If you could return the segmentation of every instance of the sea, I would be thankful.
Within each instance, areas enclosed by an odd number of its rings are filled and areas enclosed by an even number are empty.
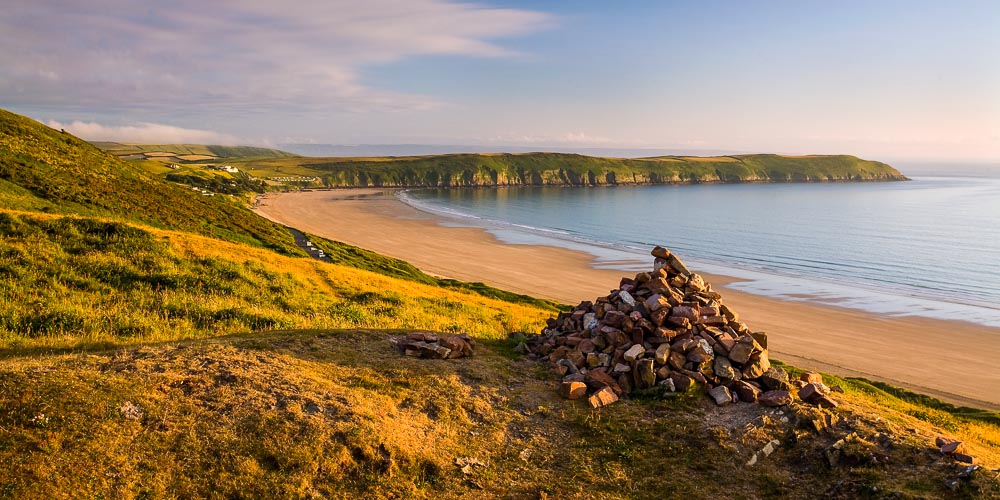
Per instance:
[[[739,278],[728,287],[745,292],[796,301],[808,301],[893,316],[911,316],[964,321],[1000,328],[1000,167],[921,165],[900,169],[913,180],[900,182],[781,184],[736,184],[579,188],[555,187],[521,187],[490,189],[417,189],[397,194],[405,202],[421,210],[445,216],[451,225],[482,227],[506,243],[556,246],[586,252],[594,256],[598,267],[632,272],[651,269],[650,249],[655,245],[668,247],[696,271]]]

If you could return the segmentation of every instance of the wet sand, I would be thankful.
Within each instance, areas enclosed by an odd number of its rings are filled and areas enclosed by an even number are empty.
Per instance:
[[[701,273],[723,296],[725,303],[737,310],[753,330],[768,332],[772,357],[802,367],[847,376],[858,376],[883,381],[961,405],[1000,410],[1000,372],[992,358],[1000,354],[1000,329],[960,322],[911,317],[888,317],[857,310],[811,303],[787,301],[740,292],[724,286],[735,278]],[[452,220],[417,210],[396,199],[388,189],[354,189],[292,193],[272,193],[259,197],[256,212],[272,220],[308,232],[405,260],[431,274],[466,281],[480,281],[498,288],[572,304],[607,294],[627,272],[594,269],[590,254],[548,246],[504,244],[481,228],[457,227]]]

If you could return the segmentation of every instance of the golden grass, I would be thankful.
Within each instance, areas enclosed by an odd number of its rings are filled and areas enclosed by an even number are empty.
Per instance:
[[[484,338],[500,338],[512,331],[536,331],[551,312],[528,305],[505,302],[470,293],[446,289],[307,258],[283,257],[270,251],[185,233],[162,230],[96,218],[82,218],[3,211],[11,227],[9,235],[0,237],[0,267],[17,273],[0,279],[0,349],[25,348],[58,348],[165,341],[280,328],[410,328],[469,333]],[[92,234],[111,232],[116,235],[103,242],[91,242]]]
[[[832,431],[806,432],[794,440],[795,420],[818,412],[811,406],[795,404],[780,413],[751,404],[716,408],[701,394],[680,395],[665,401],[633,399],[599,410],[557,398],[553,379],[535,364],[509,358],[502,343],[481,342],[474,358],[450,361],[418,360],[401,356],[390,344],[391,331],[283,331],[80,354],[14,357],[0,361],[0,497],[61,498],[85,492],[88,497],[115,498],[624,498],[856,498],[877,492],[894,499],[947,496],[944,483],[958,468],[937,458],[929,447],[935,435],[946,430],[898,411],[849,388],[835,413],[844,423]],[[841,467],[825,466],[824,448],[851,432],[858,432]],[[988,498],[1000,492],[986,473],[962,485],[964,496]],[[783,443],[773,455],[750,468],[743,464],[764,443],[776,437]],[[973,452],[984,452],[976,437],[961,429],[949,434],[968,441]],[[465,458],[476,459],[465,471],[454,462]],[[868,458],[884,454],[889,461],[872,463]],[[792,424],[778,423],[781,415],[793,418]]]

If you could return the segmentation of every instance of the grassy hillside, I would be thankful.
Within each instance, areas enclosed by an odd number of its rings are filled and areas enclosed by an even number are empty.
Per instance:
[[[827,379],[845,389],[837,412],[821,412],[810,405],[794,404],[777,411],[746,404],[717,409],[701,394],[691,393],[667,399],[631,399],[599,411],[557,397],[553,381],[531,363],[512,360],[503,344],[481,341],[476,357],[451,361],[418,360],[399,356],[390,343],[391,332],[363,330],[272,332],[80,354],[0,359],[0,497],[22,498],[96,497],[105,498],[600,498],[740,498],[845,499],[868,498],[995,498],[1000,492],[989,470],[958,481],[954,493],[945,486],[962,469],[939,459],[928,447],[938,433],[959,437],[986,463],[997,463],[997,426],[926,408],[851,380]],[[746,462],[773,438],[781,441],[775,452],[751,467]],[[851,436],[840,449],[836,465],[831,466],[826,452],[844,436]],[[832,414],[838,419],[835,425],[816,432],[813,420]]]
[[[244,146],[205,145],[185,144],[137,144],[94,141],[93,145],[116,156],[134,159],[150,159],[167,162],[182,162],[234,158],[273,158],[294,157],[298,155],[279,150],[267,148]]]
[[[558,305],[472,283],[432,278],[405,262],[311,235],[309,239],[327,252],[329,262],[308,258],[287,231],[220,197],[204,197],[116,159],[75,138],[10,113],[0,115],[0,498],[862,498],[996,498],[1000,487],[986,468],[959,479],[962,468],[930,447],[938,434],[956,438],[987,468],[1000,466],[1000,418],[994,413],[959,408],[880,384],[827,377],[828,383],[844,388],[835,411],[796,403],[777,410],[746,404],[717,408],[700,392],[632,399],[599,410],[557,397],[557,380],[543,365],[520,359],[505,339],[511,331],[538,331]],[[416,360],[396,351],[391,337],[414,330],[470,333],[478,342],[476,356],[459,360]],[[773,454],[750,467],[748,459],[773,439],[779,442]]]
[[[523,154],[456,154],[412,157],[374,158],[292,158],[237,161],[242,170],[259,177],[272,177],[280,175],[313,175],[321,179],[320,183],[330,186],[375,186],[414,187],[418,186],[591,185],[695,183],[720,182],[800,182],[904,180],[904,176],[889,165],[846,155],[792,157],[776,155],[745,155],[721,157],[663,157],[636,159],[602,158],[560,153],[527,153]]]
[[[59,132],[33,120],[0,110],[0,208],[38,212],[106,216],[210,236],[271,249],[287,255],[303,255],[283,228],[253,214],[238,204],[221,197],[208,197],[181,185],[166,182],[136,166],[124,162],[71,135]]]
[[[281,256],[271,251],[181,232],[161,230],[105,219],[0,212],[0,353],[17,348],[76,348],[177,340],[283,328],[405,328],[468,332],[482,338],[499,338],[511,331],[536,331],[555,310],[554,304],[478,285],[435,279],[400,261],[379,256],[342,244],[316,239],[318,245],[329,250],[335,265],[308,258]]]

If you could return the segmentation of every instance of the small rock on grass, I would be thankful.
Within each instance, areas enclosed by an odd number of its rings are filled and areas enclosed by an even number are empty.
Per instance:
[[[563,397],[571,400],[580,399],[586,396],[587,388],[586,384],[581,381],[570,381],[568,382],[563,382],[560,387],[560,392]]]
[[[588,402],[592,408],[598,408],[606,406],[618,401],[618,397],[610,387],[606,386],[597,391],[588,398]]]

